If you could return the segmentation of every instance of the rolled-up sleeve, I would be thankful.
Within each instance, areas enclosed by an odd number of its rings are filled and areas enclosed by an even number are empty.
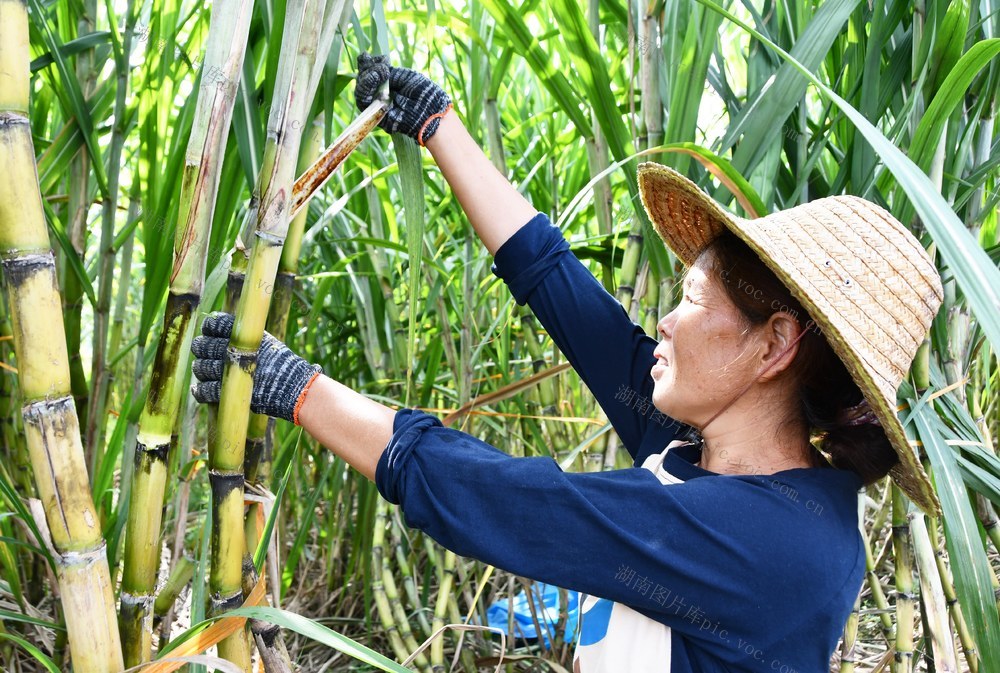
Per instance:
[[[376,484],[382,496],[401,507],[406,525],[422,531],[450,550],[522,576],[623,603],[719,652],[735,655],[736,637],[765,646],[790,629],[787,615],[792,608],[815,616],[836,595],[848,610],[857,593],[843,594],[844,581],[858,581],[865,557],[858,543],[856,512],[856,476],[836,470],[795,470],[763,480],[753,475],[707,476],[665,486],[648,469],[634,468],[592,473],[568,473],[549,457],[515,458],[466,433],[445,427],[435,417],[409,408],[396,413],[393,436],[376,466]],[[720,641],[717,631],[689,619],[692,605],[734,637],[728,642]],[[803,504],[808,497],[830,503],[829,514],[820,518]],[[798,502],[775,484],[794,490]],[[683,611],[670,600],[683,597]]]

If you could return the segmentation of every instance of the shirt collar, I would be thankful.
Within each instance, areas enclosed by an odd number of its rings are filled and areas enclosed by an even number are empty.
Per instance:
[[[701,460],[701,444],[689,443],[673,447],[667,451],[662,467],[672,474],[686,481],[695,478],[709,476],[720,476],[716,473],[699,467],[695,464]]]

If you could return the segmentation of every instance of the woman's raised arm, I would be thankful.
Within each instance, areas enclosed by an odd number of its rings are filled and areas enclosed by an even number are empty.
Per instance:
[[[431,153],[479,237],[492,255],[522,226],[537,214],[537,210],[514,188],[485,155],[478,144],[469,134],[455,112],[451,110],[442,120],[437,132],[427,141],[426,146]]]

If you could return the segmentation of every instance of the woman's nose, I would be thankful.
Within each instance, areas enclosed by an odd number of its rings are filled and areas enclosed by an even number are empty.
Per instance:
[[[657,324],[656,330],[664,339],[672,336],[673,327],[675,320],[673,317],[675,311],[671,311],[660,319]]]

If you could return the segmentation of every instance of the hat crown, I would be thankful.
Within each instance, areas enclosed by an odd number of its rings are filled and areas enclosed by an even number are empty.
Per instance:
[[[886,398],[893,399],[943,299],[940,279],[926,251],[902,224],[877,204],[856,196],[835,196],[816,200],[754,220],[752,224],[766,234],[775,235],[778,228],[791,246],[785,252],[804,256],[791,268],[798,282],[812,289],[809,296],[830,322],[828,338],[839,336],[844,345],[856,352],[876,377],[875,383]]]

